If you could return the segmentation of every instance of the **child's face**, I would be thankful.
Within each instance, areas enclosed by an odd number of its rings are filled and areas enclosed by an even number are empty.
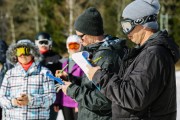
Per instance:
[[[33,56],[31,55],[23,55],[16,57],[18,58],[18,62],[20,62],[21,64],[25,64],[24,65],[29,63],[33,58]]]

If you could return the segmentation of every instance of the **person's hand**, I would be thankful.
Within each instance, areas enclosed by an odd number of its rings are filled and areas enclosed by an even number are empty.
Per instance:
[[[66,80],[68,75],[65,71],[60,70],[56,70],[55,76],[60,78],[64,80]]]
[[[65,85],[62,85],[62,90],[64,94],[67,94],[67,89],[71,83],[71,82],[64,81]]]
[[[58,110],[60,109],[58,105],[54,105],[54,111],[56,112],[60,111]]]
[[[20,97],[15,98],[17,99],[17,103],[21,106],[25,106],[28,105],[29,101],[28,96],[27,94],[21,94]]]
[[[11,101],[13,106],[21,107],[19,106],[21,106],[18,102],[17,98],[13,98]]]
[[[56,85],[55,83],[55,89],[57,93],[62,89],[62,84],[61,86],[58,82]]]
[[[68,74],[64,71],[60,70],[56,70],[55,76],[57,77],[68,76]]]
[[[100,66],[93,67],[89,65],[87,65],[88,71],[87,76],[89,80],[93,80],[92,79],[94,75],[97,70],[101,69]]]
[[[78,111],[78,107],[75,107],[75,113],[79,112]]]

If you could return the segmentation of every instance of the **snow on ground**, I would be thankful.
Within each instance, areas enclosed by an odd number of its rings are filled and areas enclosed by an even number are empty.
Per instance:
[[[176,74],[176,79],[177,93],[177,120],[180,120],[180,71],[177,71]]]

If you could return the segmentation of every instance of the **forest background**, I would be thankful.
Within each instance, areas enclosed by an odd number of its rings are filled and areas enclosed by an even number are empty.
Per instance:
[[[126,37],[122,32],[120,24],[121,16],[123,10],[126,5],[133,0],[0,0],[0,39],[4,40],[9,44],[18,40],[26,38],[34,41],[36,34],[41,31],[48,32],[52,36],[53,42],[53,49],[57,52],[62,55],[66,53],[66,47],[65,43],[68,36],[75,33],[73,25],[76,18],[87,8],[91,6],[96,7],[101,13],[104,21],[104,25],[105,33],[112,35],[117,37],[126,38]],[[159,0],[161,5],[160,13],[158,17],[159,21],[160,28],[161,30],[166,29],[169,33],[171,37],[173,37],[176,42],[180,45],[180,0]],[[130,40],[126,40],[129,46],[133,46]]]

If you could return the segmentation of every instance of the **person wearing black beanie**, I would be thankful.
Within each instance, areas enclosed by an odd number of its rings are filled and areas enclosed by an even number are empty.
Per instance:
[[[76,30],[85,34],[92,35],[92,36],[96,36],[103,35],[104,32],[103,27],[103,21],[101,15],[97,9],[93,7],[91,7],[89,8],[82,13],[77,19],[75,22],[74,26],[75,30]]]
[[[117,73],[119,69],[118,59],[122,56],[124,55],[124,49],[126,48],[125,41],[116,37],[113,37],[109,35],[104,35],[103,22],[103,21],[102,17],[100,13],[97,9],[93,7],[88,7],[83,13],[79,15],[75,21],[74,26],[76,33],[79,37],[81,40],[81,44],[83,45],[83,49],[81,50],[87,51],[90,53],[92,64],[100,66],[108,71]],[[110,100],[106,98],[103,94],[101,94],[99,90],[102,89],[97,86],[96,86],[91,82],[89,80],[85,75],[84,77],[77,79],[70,77],[68,78],[72,81],[81,81],[79,82],[73,82],[75,83],[66,82],[62,89],[66,94],[72,98],[77,102],[78,102],[78,120],[111,120],[112,115],[111,102]]]

